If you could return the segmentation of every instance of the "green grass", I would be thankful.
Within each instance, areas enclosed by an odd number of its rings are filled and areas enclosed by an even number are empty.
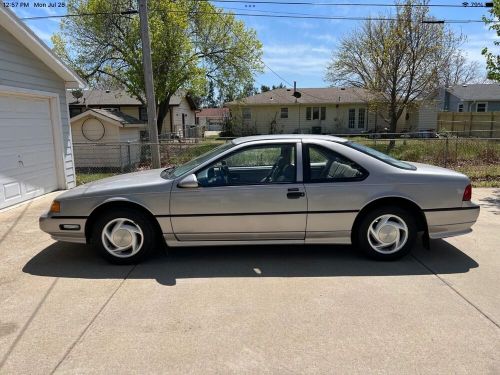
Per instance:
[[[81,185],[87,183],[116,175],[117,173],[88,173],[78,172],[76,176],[76,179],[77,185]]]

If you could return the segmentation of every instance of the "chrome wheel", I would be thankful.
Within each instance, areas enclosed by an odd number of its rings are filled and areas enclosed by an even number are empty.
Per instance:
[[[131,220],[126,218],[117,218],[110,221],[104,226],[101,237],[104,248],[112,255],[116,257],[123,258],[131,257],[139,252],[144,242],[144,237],[141,227]]]
[[[408,228],[404,220],[397,216],[392,214],[385,214],[374,219],[369,226],[367,236],[370,246],[376,251],[382,254],[391,254],[401,250],[408,240]]]

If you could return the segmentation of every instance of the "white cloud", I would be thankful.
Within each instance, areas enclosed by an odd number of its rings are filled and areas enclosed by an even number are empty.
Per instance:
[[[314,46],[306,44],[292,44],[288,45],[272,45],[264,46],[264,60],[271,68],[279,73],[288,74],[296,74],[300,72],[304,74],[322,77],[324,73],[326,66],[329,62],[331,50],[323,46]]]

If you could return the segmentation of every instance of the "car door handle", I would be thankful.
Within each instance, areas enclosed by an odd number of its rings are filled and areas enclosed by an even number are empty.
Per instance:
[[[288,189],[287,198],[290,199],[297,199],[305,196],[305,193],[298,190],[300,189],[296,188],[290,188]]]

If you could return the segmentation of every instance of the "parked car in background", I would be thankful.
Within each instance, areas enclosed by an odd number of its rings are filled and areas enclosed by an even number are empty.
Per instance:
[[[419,232],[433,239],[469,233],[479,214],[479,207],[471,202],[471,184],[466,176],[450,170],[429,165],[400,161],[365,146],[337,137],[317,135],[267,135],[235,139],[183,165],[168,169],[152,170],[117,176],[86,184],[61,194],[53,203],[49,211],[40,218],[40,228],[57,240],[90,244],[113,263],[130,263],[139,261],[154,249],[157,242],[163,238],[168,246],[209,246],[251,244],[353,244],[373,258],[387,260],[399,258],[410,251]]]

